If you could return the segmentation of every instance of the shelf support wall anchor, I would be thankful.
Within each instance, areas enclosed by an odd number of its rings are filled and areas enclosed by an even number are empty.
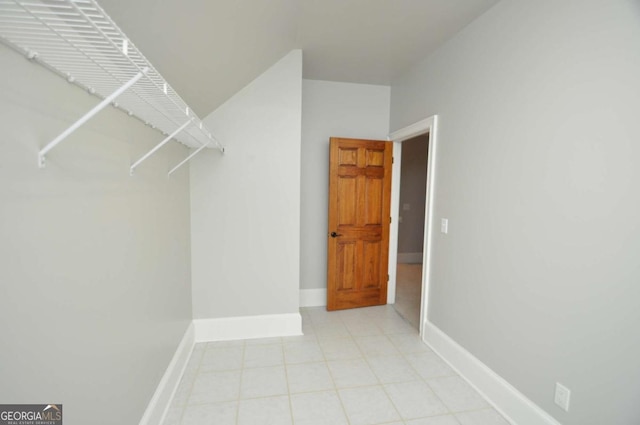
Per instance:
[[[163,146],[192,123],[195,118],[191,118],[178,128],[161,142],[148,152],[139,159],[133,164],[131,165],[130,170],[130,175],[133,175],[135,169],[144,161],[152,155]]]
[[[45,158],[46,154],[95,115],[111,103],[116,98],[137,82],[148,70],[146,67],[142,72],[137,73],[136,75],[110,95],[105,98],[97,105],[69,127],[53,140],[47,144],[44,148],[39,151],[38,156],[38,164],[39,168],[44,168],[45,164]]]

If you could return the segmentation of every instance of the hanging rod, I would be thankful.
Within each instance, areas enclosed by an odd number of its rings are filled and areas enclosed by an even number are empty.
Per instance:
[[[103,99],[98,106],[91,111],[41,150],[39,156],[43,160],[45,154],[106,105],[111,104],[166,135],[170,134],[187,119],[193,124],[173,136],[177,141],[199,151],[202,146],[216,147],[223,153],[224,148],[183,100],[104,11],[95,0],[0,0],[0,41],[76,85]],[[139,78],[125,88],[135,77]]]

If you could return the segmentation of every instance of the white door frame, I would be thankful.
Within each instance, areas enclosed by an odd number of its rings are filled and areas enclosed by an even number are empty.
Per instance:
[[[391,133],[387,140],[395,142],[393,151],[394,161],[392,168],[391,213],[392,220],[390,228],[389,245],[389,278],[387,303],[391,304],[395,303],[396,287],[398,235],[400,191],[401,160],[402,142],[429,132],[427,177],[425,209],[425,225],[423,247],[422,292],[420,319],[420,335],[424,337],[424,324],[427,319],[432,251],[432,242],[434,220],[433,215],[437,142],[437,128],[438,116],[434,115]]]

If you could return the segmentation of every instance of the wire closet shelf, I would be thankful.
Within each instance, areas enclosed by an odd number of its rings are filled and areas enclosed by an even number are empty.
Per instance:
[[[166,138],[131,166],[131,172],[172,138],[189,147],[197,149],[170,171],[169,175],[206,147],[216,147],[223,153],[224,148],[192,110],[94,0],[0,0],[0,41],[91,93],[104,100],[43,148],[39,154],[39,166],[44,166],[45,155],[66,137],[103,108],[110,104],[139,119],[147,125],[162,132]]]

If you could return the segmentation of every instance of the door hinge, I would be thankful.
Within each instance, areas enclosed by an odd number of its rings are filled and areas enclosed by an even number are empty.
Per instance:
[[[392,156],[392,165],[394,162],[395,158]]]
[[[389,274],[387,274],[387,282],[389,282],[390,278]]]
[[[390,219],[389,223],[392,223],[392,217],[390,217]]]

